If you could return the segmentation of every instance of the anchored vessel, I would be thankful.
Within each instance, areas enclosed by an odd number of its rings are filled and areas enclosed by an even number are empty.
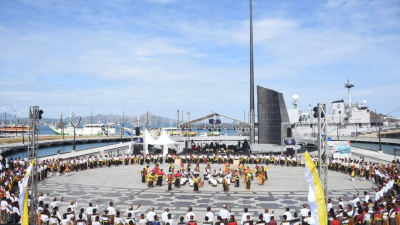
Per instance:
[[[87,135],[112,135],[116,134],[115,123],[97,123],[95,124],[85,124],[82,128],[76,127],[75,130],[76,135],[80,136]],[[74,128],[72,122],[73,117],[72,113],[70,119],[69,123],[65,126],[63,123],[62,114],[60,120],[56,125],[50,124],[44,124],[47,126],[57,135],[74,135]]]
[[[330,110],[328,109],[325,116],[327,120],[328,129],[327,133],[331,136],[355,136],[369,132],[376,131],[375,127],[371,126],[370,110],[364,99],[362,103],[352,103],[351,98],[351,89],[355,86],[348,81],[344,85],[348,90],[348,101],[347,105],[343,99],[334,101],[331,104]],[[289,119],[291,124],[292,132],[295,137],[316,137],[316,133],[318,132],[318,119],[313,117],[313,107],[311,107],[307,110],[297,110],[299,95],[293,95],[293,103],[294,108],[288,110]]]

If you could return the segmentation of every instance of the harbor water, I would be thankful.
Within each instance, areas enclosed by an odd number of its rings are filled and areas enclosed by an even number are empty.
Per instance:
[[[74,145],[71,144],[67,145],[47,147],[43,147],[39,148],[38,155],[40,157],[55,155],[57,155],[57,152],[62,153],[67,153],[72,151]],[[79,151],[94,148],[111,145],[119,143],[119,141],[114,141],[112,142],[106,142],[86,143],[82,143],[76,144],[76,151]],[[375,151],[379,151],[379,144],[371,143],[351,142],[351,147],[355,147],[368,150]],[[395,152],[394,149],[395,147],[399,148],[400,145],[382,143],[381,148],[384,153],[394,155],[400,156],[400,152]],[[3,155],[4,157],[17,158],[19,157],[22,158],[26,157],[28,151],[11,151]],[[40,135],[54,135],[54,132],[49,128],[47,126],[41,125],[39,131]],[[221,135],[236,136],[237,134],[235,130],[220,130]],[[209,132],[207,130],[191,130],[198,132],[197,136],[200,136],[200,134]],[[116,127],[116,135],[120,135],[120,131],[119,127]],[[129,137],[126,133],[122,135],[125,137]]]
[[[63,146],[44,147],[40,147],[38,150],[38,157],[42,157],[46,156],[57,155],[57,152],[62,153],[68,153],[72,151],[73,149],[73,145],[61,145]],[[76,144],[76,151],[78,151],[105,146],[117,144],[120,142],[98,142],[94,143],[88,143]],[[19,157],[22,159],[26,157],[27,155],[27,151],[11,151],[9,152],[4,154],[3,157],[17,158]]]
[[[351,142],[351,147],[355,147],[359,148],[373,151],[378,152],[379,150],[379,144],[364,143],[358,142]],[[386,144],[382,143],[381,146],[381,148],[382,152],[387,154],[394,155],[395,153],[394,149],[397,147],[398,148],[400,148],[400,145]],[[396,156],[400,156],[400,152],[398,150],[396,153]]]

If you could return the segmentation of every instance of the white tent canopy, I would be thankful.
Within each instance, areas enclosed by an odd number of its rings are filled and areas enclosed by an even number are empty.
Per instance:
[[[148,145],[153,145],[157,144],[157,142],[150,134],[146,128],[143,135],[143,152],[146,156],[149,152],[148,151]]]
[[[155,144],[163,146],[163,156],[167,155],[168,153],[168,145],[174,145],[178,144],[178,143],[170,138],[168,134],[164,131],[163,131],[161,135],[155,142],[156,142]]]

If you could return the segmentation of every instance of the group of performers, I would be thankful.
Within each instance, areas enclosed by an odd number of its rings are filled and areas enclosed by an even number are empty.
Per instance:
[[[193,190],[196,194],[202,186],[203,187],[204,183],[208,182],[210,186],[215,187],[222,183],[223,191],[228,192],[231,184],[234,184],[236,188],[240,186],[240,180],[242,179],[245,185],[246,189],[250,189],[251,183],[254,179],[258,179],[258,184],[263,185],[268,178],[267,173],[268,168],[269,167],[257,164],[254,168],[250,168],[247,164],[240,164],[235,168],[231,168],[231,163],[227,162],[222,170],[222,167],[218,171],[215,168],[213,172],[211,168],[212,163],[207,163],[205,167],[202,175],[200,175],[200,162],[196,162],[194,171],[190,162],[186,165],[182,162],[179,170],[175,171],[175,166],[171,163],[169,164],[168,175],[162,170],[157,163],[151,171],[148,165],[140,171],[142,183],[147,183],[148,187],[150,188],[154,187],[154,182],[157,181],[156,186],[162,186],[162,181],[166,180],[168,184],[168,191],[171,191],[173,187],[179,188],[183,185],[189,184],[189,186],[193,187]]]
[[[382,184],[383,179],[385,178],[385,174],[391,173],[395,173],[396,169],[396,162],[392,160],[392,163],[382,164],[384,163],[377,163],[370,161],[368,162],[363,159],[358,160],[346,158],[340,159],[335,158],[329,160],[328,169],[332,171],[336,171],[350,175],[353,181],[357,176],[363,180],[369,180],[374,182],[377,184]]]

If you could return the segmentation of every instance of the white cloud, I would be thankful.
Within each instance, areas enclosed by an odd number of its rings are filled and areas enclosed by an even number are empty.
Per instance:
[[[161,4],[156,6],[147,14],[140,11],[145,3],[138,1],[127,7],[125,2],[99,4],[94,8],[81,2],[79,9],[75,9],[66,1],[62,1],[55,9],[56,13],[71,19],[71,24],[60,24],[35,20],[24,26],[16,26],[12,32],[2,32],[0,24],[0,76],[4,82],[0,97],[2,105],[13,105],[12,101],[6,101],[7,96],[31,97],[20,104],[40,104],[50,109],[67,108],[72,104],[83,114],[86,106],[98,107],[97,111],[106,109],[116,114],[125,109],[134,113],[145,108],[170,112],[185,107],[202,112],[211,108],[218,112],[243,110],[248,108],[249,47],[249,22],[247,15],[242,17],[223,15],[216,20],[207,13],[190,14],[178,7],[171,9]],[[348,77],[369,92],[359,89],[353,96],[365,96],[371,104],[375,104],[386,88],[385,82],[391,83],[398,78],[400,45],[398,8],[393,7],[394,1],[370,1],[364,4],[359,1],[329,1],[321,8],[313,9],[319,12],[306,18],[282,13],[255,14],[254,25],[254,43],[256,83],[282,92],[289,96],[295,93],[300,95],[306,109],[310,103],[318,101],[328,102],[346,95],[342,83]],[[29,1],[38,8],[52,9],[50,5]],[[395,94],[400,94],[394,87],[389,89]],[[375,89],[371,88],[373,83],[382,88]],[[156,3],[170,3],[162,0]],[[115,12],[121,12],[117,17]],[[380,84],[376,82],[379,76]]]

